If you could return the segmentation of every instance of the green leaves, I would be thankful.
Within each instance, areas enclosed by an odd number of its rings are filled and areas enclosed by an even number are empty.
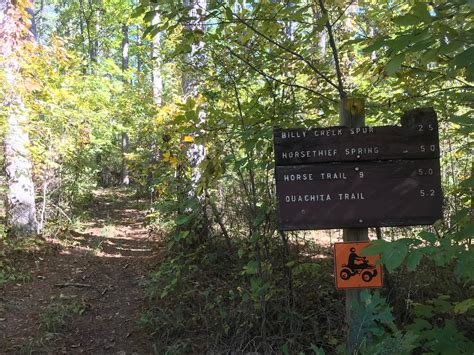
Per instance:
[[[372,255],[381,254],[382,263],[387,267],[388,271],[392,271],[401,265],[407,255],[408,249],[406,240],[400,240],[393,242],[387,242],[383,240],[374,241],[362,250],[362,254],[368,256]]]
[[[324,349],[313,344],[311,344],[311,349],[314,355],[325,355],[325,353]]]
[[[258,273],[259,269],[259,262],[255,260],[252,260],[247,263],[247,265],[243,267],[242,273],[245,274],[250,275],[254,275]]]
[[[474,63],[474,46],[470,48],[469,48],[456,56],[451,62],[450,64],[456,67],[457,68],[463,68],[468,66]]]
[[[469,250],[463,250],[458,257],[457,263],[454,270],[457,275],[462,279],[468,281],[474,281],[474,249]]]
[[[455,305],[454,310],[455,313],[458,314],[463,314],[467,312],[472,308],[474,308],[474,298],[469,298]]]
[[[422,21],[422,19],[414,15],[410,14],[406,14],[406,15],[399,16],[394,18],[392,21],[396,24],[402,26],[408,26],[417,25],[421,23]]]
[[[426,231],[421,231],[418,235],[420,238],[428,242],[429,244],[434,245],[437,240],[437,236],[434,233]]]
[[[432,17],[429,12],[427,4],[422,2],[417,2],[412,8],[410,13],[400,16],[394,18],[393,21],[396,24],[402,26],[411,26],[418,25],[422,23],[429,23],[432,21]]]
[[[389,306],[381,296],[378,291],[371,293],[368,289],[364,289],[360,294],[360,300],[353,299],[352,305],[353,317],[353,322],[349,325],[353,330],[349,333],[354,334],[354,339],[350,340],[359,347],[371,336],[382,337],[385,333],[385,329],[396,330],[394,319]]]
[[[225,16],[227,20],[232,21],[234,19],[234,15],[232,9],[229,7],[225,7]]]
[[[418,249],[416,250],[415,250],[410,253],[409,254],[406,260],[406,263],[408,271],[414,271],[419,264],[423,256],[424,255],[423,250]]]
[[[412,9],[413,14],[417,17],[423,21],[427,23],[431,22],[432,18],[433,18],[430,13],[428,9],[428,4],[420,1],[421,2],[416,2]]]
[[[401,265],[404,260],[407,254],[408,250],[407,246],[402,240],[390,243],[390,247],[385,248],[384,252],[382,254],[382,261],[389,271],[392,271],[396,268]]]
[[[385,68],[386,74],[390,76],[394,76],[400,69],[406,55],[402,54],[396,56],[390,60],[387,64]]]
[[[414,322],[407,327],[408,330],[418,334],[417,345],[433,352],[441,354],[446,353],[461,354],[468,353],[474,344],[463,335],[463,330],[457,327],[455,320],[452,317],[456,314],[462,314],[468,311],[474,304],[471,298],[453,305],[448,295],[441,295],[437,298],[428,300],[426,304],[414,304],[413,308],[414,314],[417,317]]]
[[[183,225],[187,223],[192,220],[193,216],[194,215],[178,215],[176,219],[176,224],[179,225]]]

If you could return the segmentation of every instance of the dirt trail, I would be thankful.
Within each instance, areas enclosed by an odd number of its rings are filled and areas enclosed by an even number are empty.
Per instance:
[[[123,190],[102,190],[96,192],[90,208],[92,219],[79,231],[71,232],[66,239],[67,246],[35,260],[25,259],[22,267],[31,273],[32,281],[22,284],[9,283],[0,292],[0,354],[32,353],[142,354],[153,353],[153,342],[139,324],[139,318],[146,308],[146,292],[141,282],[158,256],[158,243],[151,238],[143,225],[144,213],[138,209],[137,202]]]

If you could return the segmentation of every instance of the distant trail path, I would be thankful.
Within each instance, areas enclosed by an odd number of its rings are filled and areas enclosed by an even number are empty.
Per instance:
[[[143,224],[145,213],[138,209],[138,202],[122,189],[96,190],[90,209],[91,219],[80,231],[71,232],[66,240],[67,246],[56,252],[31,260],[27,258],[17,266],[27,267],[32,275],[32,281],[22,284],[9,283],[0,292],[0,354],[33,353],[84,354],[153,354],[153,342],[138,323],[141,314],[146,308],[146,293],[141,282],[157,258],[159,243],[152,240]]]

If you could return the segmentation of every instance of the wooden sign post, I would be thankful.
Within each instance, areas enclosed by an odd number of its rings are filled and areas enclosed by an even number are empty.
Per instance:
[[[431,224],[442,217],[442,199],[437,116],[433,109],[419,109],[408,112],[402,117],[400,126],[364,127],[364,100],[360,98],[345,98],[340,105],[340,126],[336,127],[304,129],[274,129],[275,171],[279,224],[279,230],[297,230],[343,228],[343,239],[345,243],[353,242],[360,243],[368,241],[368,227],[401,226]],[[346,318],[348,329],[347,351],[352,354],[365,336],[359,329],[354,329],[354,305],[361,306],[360,289],[346,289]],[[349,283],[354,287],[374,287],[375,280],[370,285],[363,278],[361,283]]]
[[[340,103],[339,122],[341,126],[346,126],[350,128],[354,128],[363,127],[365,124],[365,100],[358,98],[345,98]],[[347,340],[346,342],[348,353],[353,354],[356,349],[360,336],[365,336],[365,334],[359,334],[358,330],[353,327],[355,315],[354,308],[356,304],[360,306],[361,302],[360,296],[361,290],[359,289],[349,289],[345,291],[346,293],[346,323],[348,327]],[[343,242],[364,242],[369,240],[367,228],[352,228],[343,230]]]

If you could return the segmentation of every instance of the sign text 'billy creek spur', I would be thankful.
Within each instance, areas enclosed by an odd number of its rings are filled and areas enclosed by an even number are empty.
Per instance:
[[[405,114],[401,120],[401,126],[385,126],[353,128],[341,127],[302,129],[274,129],[275,173],[278,202],[279,230],[296,230],[401,226],[431,224],[442,217],[442,196],[439,159],[439,143],[437,117],[434,109],[418,109]]]

